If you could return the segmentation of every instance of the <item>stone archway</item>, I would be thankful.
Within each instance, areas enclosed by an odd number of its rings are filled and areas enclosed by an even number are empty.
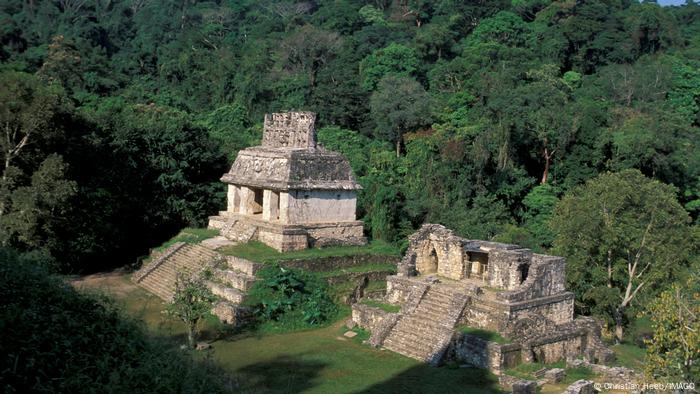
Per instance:
[[[438,267],[439,261],[437,252],[433,242],[427,241],[419,254],[417,254],[416,265],[416,269],[420,275],[425,275],[434,273],[438,272]]]

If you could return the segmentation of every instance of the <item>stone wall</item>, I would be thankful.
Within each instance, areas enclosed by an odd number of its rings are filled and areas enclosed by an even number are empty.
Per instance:
[[[374,346],[381,346],[387,336],[395,326],[400,314],[387,312],[375,307],[371,307],[367,305],[357,303],[352,305],[352,319],[358,326],[371,332],[369,343]]]
[[[428,286],[427,284],[416,283],[415,281],[407,280],[397,275],[393,275],[391,276],[387,276],[387,292],[385,297],[387,302],[397,304],[406,304],[411,297],[411,294],[415,294],[416,292],[420,292],[424,293]]]
[[[286,113],[278,113],[266,114],[264,120],[264,130],[263,134],[262,145],[267,147],[294,148],[312,148],[316,147],[316,139],[315,124],[316,114],[311,112],[288,112]]]
[[[454,356],[457,361],[469,364],[476,367],[487,369],[496,373],[500,373],[502,366],[501,346],[496,343],[485,340],[476,336],[461,333],[457,333],[453,338],[449,355]]]
[[[565,292],[566,288],[565,276],[566,268],[566,263],[563,257],[534,254],[530,266],[527,280],[517,289],[499,294],[501,298],[511,301],[518,301],[544,297]]]
[[[502,289],[513,290],[519,287],[530,275],[529,268],[532,257],[532,251],[528,249],[518,249],[514,250],[498,249],[491,249],[488,255],[488,280],[489,286]]]
[[[283,198],[281,202],[281,212],[287,211],[288,223],[293,224],[338,222],[349,221],[355,221],[356,217],[356,192],[351,190],[337,190],[333,191],[315,190],[295,190],[283,194]],[[285,203],[284,198],[288,199]]]

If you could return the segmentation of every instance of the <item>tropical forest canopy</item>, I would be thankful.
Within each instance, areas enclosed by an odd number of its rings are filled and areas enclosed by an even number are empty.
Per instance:
[[[200,225],[224,206],[225,190],[218,180],[241,148],[258,144],[265,112],[306,109],[318,113],[319,139],[326,147],[346,154],[362,186],[358,210],[370,237],[400,243],[423,222],[440,222],[466,237],[504,241],[566,256],[579,312],[600,315],[622,327],[640,305],[691,272],[698,260],[700,196],[700,4],[664,8],[652,1],[602,0],[574,1],[524,0],[278,1],[72,0],[44,1],[6,0],[0,3],[0,117],[1,123],[0,244],[42,255],[63,272],[91,271],[129,264],[186,225]]]

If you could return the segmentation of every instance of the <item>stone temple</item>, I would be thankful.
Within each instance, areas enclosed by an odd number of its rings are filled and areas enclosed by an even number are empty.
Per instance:
[[[309,112],[271,113],[265,116],[262,145],[241,150],[229,171],[220,179],[228,185],[227,210],[209,218],[209,227],[219,229],[224,237],[236,242],[260,241],[281,252],[333,245],[366,245],[362,222],[356,219],[356,195],[361,186],[357,183],[347,159],[339,153],[326,150],[317,144],[315,125],[316,114]]]
[[[461,238],[442,225],[426,224],[409,238],[409,248],[398,266],[398,275],[387,276],[387,290],[382,302],[399,306],[401,311],[394,313],[360,303],[354,304],[351,324],[356,324],[371,331],[370,343],[431,364],[439,364],[447,358],[489,369],[497,373],[523,362],[549,363],[581,356],[593,361],[608,362],[614,355],[601,343],[599,326],[592,318],[574,317],[574,295],[565,289],[566,260],[562,257],[539,254],[516,245]]]

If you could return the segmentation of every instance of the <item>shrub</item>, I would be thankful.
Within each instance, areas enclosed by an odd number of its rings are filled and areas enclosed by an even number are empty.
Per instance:
[[[338,309],[329,296],[327,284],[315,275],[301,270],[284,268],[275,264],[265,268],[258,273],[260,280],[255,283],[249,292],[249,296],[246,303],[253,307],[259,321],[263,322],[276,321],[281,327],[292,328],[301,328],[319,325],[329,321],[336,316]]]
[[[172,342],[148,336],[141,325],[123,315],[111,300],[103,296],[80,294],[58,277],[51,274],[35,261],[26,259],[11,251],[0,248],[0,353],[4,354],[0,363],[0,382],[6,393],[19,392],[139,392],[170,393],[225,392],[224,377],[209,361],[197,362],[187,353],[173,347]]]

